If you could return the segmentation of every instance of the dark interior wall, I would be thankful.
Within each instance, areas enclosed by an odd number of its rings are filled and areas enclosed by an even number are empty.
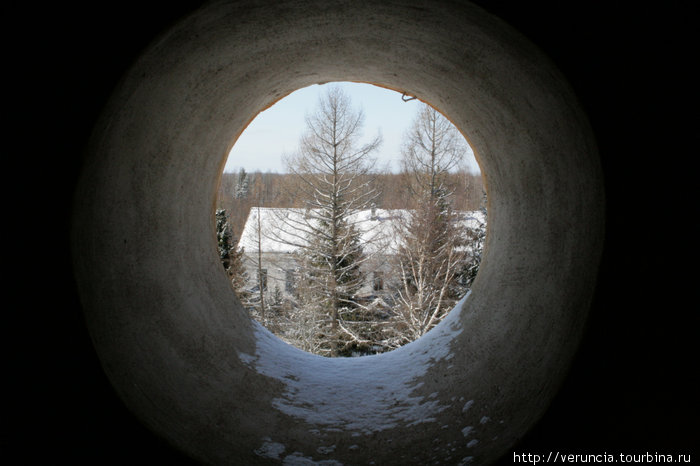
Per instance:
[[[682,86],[693,59],[694,17],[685,2],[666,2],[648,6],[582,2],[474,1],[521,31],[548,54],[568,78],[588,115],[598,140],[607,191],[607,234],[598,287],[585,339],[562,390],[536,428],[513,451],[517,453],[570,452],[646,453],[692,454],[697,436],[697,369],[691,350],[697,346],[697,316],[692,288],[696,250],[690,240],[697,235],[695,189],[690,177],[697,144],[691,125],[690,91]],[[4,379],[11,390],[7,402],[11,416],[4,416],[2,455],[20,455],[23,463],[126,464],[189,464],[187,460],[142,427],[120,403],[103,374],[85,329],[72,276],[68,238],[73,187],[81,165],[80,155],[94,121],[116,83],[141,50],[175,20],[198,6],[199,2],[126,2],[112,4],[3,6],[3,16],[10,26],[5,29],[6,129],[12,143],[5,156],[6,204],[12,214],[3,231],[12,278],[5,284],[11,295],[4,308],[10,319],[5,340],[10,370]],[[504,465],[512,462],[512,452],[503,458]]]

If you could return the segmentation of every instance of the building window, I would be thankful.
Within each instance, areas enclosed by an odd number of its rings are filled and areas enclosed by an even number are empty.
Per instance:
[[[294,293],[296,281],[295,272],[293,269],[287,269],[285,272],[285,291],[289,293]]]
[[[375,271],[374,273],[373,271],[373,290],[376,291],[380,291],[384,289],[384,285],[383,272],[379,271]]]
[[[258,275],[258,282],[259,286],[261,286],[263,291],[267,291],[267,277],[268,279],[267,269],[260,269]]]

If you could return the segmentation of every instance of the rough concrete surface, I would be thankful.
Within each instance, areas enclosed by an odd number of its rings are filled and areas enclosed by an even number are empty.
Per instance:
[[[90,334],[105,372],[124,403],[150,428],[195,459],[212,464],[301,464],[304,460],[337,464],[485,464],[498,458],[538,420],[559,388],[580,339],[593,292],[603,236],[603,191],[596,146],[585,118],[565,80],[534,46],[498,19],[469,4],[400,1],[381,6],[369,1],[301,1],[291,2],[213,2],[180,22],[147,49],[118,87],[95,129],[77,193],[73,230],[75,272]],[[489,221],[487,253],[470,296],[442,327],[394,353],[352,360],[319,360],[282,344],[252,323],[238,304],[216,254],[213,212],[218,179],[231,145],[256,114],[290,92],[311,84],[341,80],[367,82],[406,92],[437,107],[461,129],[474,149],[489,190]]]

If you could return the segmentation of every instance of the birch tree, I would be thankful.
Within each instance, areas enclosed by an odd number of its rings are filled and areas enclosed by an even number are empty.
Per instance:
[[[256,226],[255,230],[257,247],[256,252],[257,285],[258,289],[259,303],[258,309],[260,314],[260,318],[264,323],[266,318],[265,313],[265,292],[267,289],[267,271],[263,269],[262,248],[262,228],[260,214],[260,208],[258,205],[257,209]]]
[[[298,152],[285,159],[286,167],[295,179],[294,188],[290,194],[303,202],[303,215],[289,215],[279,219],[280,228],[286,232],[284,241],[291,242],[297,249],[302,266],[301,271],[300,295],[305,297],[304,305],[308,311],[320,313],[323,323],[317,337],[328,342],[324,349],[329,355],[337,355],[364,339],[347,322],[357,321],[357,312],[361,306],[356,295],[365,280],[359,266],[367,259],[360,241],[355,215],[358,211],[368,208],[376,196],[370,181],[371,155],[381,144],[380,134],[366,142],[361,141],[364,116],[362,111],[352,107],[349,97],[339,87],[332,87],[320,98],[315,112],[306,116],[306,131],[301,138]]]
[[[454,211],[451,204],[452,190],[446,183],[450,170],[459,166],[467,151],[466,142],[454,126],[435,109],[424,104],[407,134],[402,153],[402,162],[412,200],[412,204],[396,233],[398,240],[396,267],[400,274],[395,311],[396,330],[401,344],[417,339],[436,325],[467,290],[458,278],[464,269],[465,253],[465,232],[460,222],[459,213]]]

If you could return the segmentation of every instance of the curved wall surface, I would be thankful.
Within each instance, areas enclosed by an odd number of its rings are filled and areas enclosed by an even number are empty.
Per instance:
[[[125,76],[96,126],[77,193],[73,229],[73,251],[76,275],[88,327],[106,374],[124,402],[148,427],[194,458],[212,464],[269,464],[314,461],[323,464],[485,464],[498,458],[539,419],[558,389],[580,339],[594,287],[603,234],[603,195],[597,150],[585,118],[566,82],[542,54],[510,27],[470,3],[397,1],[382,6],[370,1],[314,1],[213,2],[193,13],[153,43]],[[223,164],[234,141],[258,113],[297,88],[332,81],[366,82],[406,92],[438,108],[465,134],[476,153],[489,189],[489,227],[486,256],[472,291],[439,326],[418,341],[384,355],[350,359],[323,359],[287,346],[250,319],[238,303],[217,256],[214,226],[214,200]]]

